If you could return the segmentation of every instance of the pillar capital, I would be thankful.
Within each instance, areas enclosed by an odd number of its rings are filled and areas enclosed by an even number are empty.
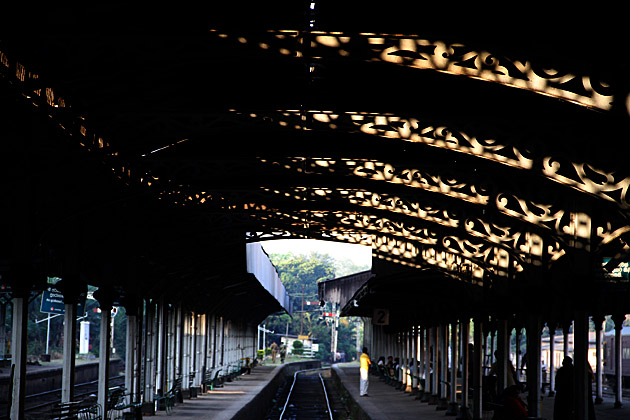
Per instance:
[[[603,328],[603,324],[605,320],[605,317],[602,315],[597,315],[592,317],[592,320],[594,324],[596,332],[597,331],[601,331]]]
[[[94,297],[99,303],[101,310],[106,310],[108,311],[112,309],[114,301],[118,297],[114,290],[110,287],[98,287],[100,288],[93,293]]]
[[[55,287],[59,292],[63,294],[65,304],[74,304],[78,303],[79,297],[82,294],[87,292],[87,286],[85,283],[75,280],[64,278],[56,283]]]
[[[595,325],[596,329],[599,324],[600,328],[601,326],[605,320],[605,315],[600,312],[596,312],[591,316],[592,320]]]
[[[548,328],[550,333],[555,332],[556,328],[557,330],[558,324],[557,320],[553,319],[546,319],[544,323],[547,327]]]
[[[615,325],[614,327],[616,331],[617,329],[621,330],[623,326],[623,322],[625,321],[625,314],[621,313],[616,313],[612,315],[612,319]]]
[[[136,295],[126,295],[121,298],[121,304],[125,309],[127,316],[136,316],[140,313],[140,309],[142,306],[143,300]]]

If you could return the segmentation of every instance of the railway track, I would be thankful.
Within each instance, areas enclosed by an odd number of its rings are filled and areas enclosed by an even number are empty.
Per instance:
[[[25,420],[40,420],[47,417],[53,404],[60,402],[61,396],[61,388],[45,392],[25,396]],[[98,380],[75,385],[75,400],[79,401],[95,399],[98,387]],[[4,403],[0,405],[0,420],[9,420],[8,404]],[[116,376],[110,378],[110,387],[119,386],[124,384],[124,376]]]
[[[280,388],[276,397],[276,403],[271,412],[265,419],[270,420],[347,420],[347,413],[343,404],[335,392],[330,392],[328,381],[331,371],[325,370],[322,375],[322,369],[298,372]]]

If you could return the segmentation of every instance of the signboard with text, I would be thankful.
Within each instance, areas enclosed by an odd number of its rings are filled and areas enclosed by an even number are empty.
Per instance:
[[[55,314],[65,314],[65,307],[63,294],[53,287],[49,287],[48,290],[42,291],[42,299],[40,307],[40,312]],[[86,297],[84,294],[79,297],[79,301],[77,307],[77,317],[82,317],[85,313],[85,307]]]
[[[371,322],[375,325],[389,325],[389,310],[387,309],[374,309],[373,318],[373,322]]]

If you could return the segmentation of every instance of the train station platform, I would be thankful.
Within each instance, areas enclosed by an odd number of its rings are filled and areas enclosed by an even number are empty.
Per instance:
[[[282,384],[285,377],[291,375],[297,370],[317,368],[322,364],[318,361],[306,361],[301,362],[282,364],[267,364],[258,366],[252,369],[250,374],[243,374],[233,381],[224,383],[222,387],[200,394],[195,398],[187,399],[181,404],[177,404],[172,412],[168,414],[163,411],[159,411],[153,416],[145,416],[145,418],[158,418],[163,417],[172,420],[185,420],[194,418],[218,420],[243,420],[262,419],[272,407],[275,394],[277,390]]]
[[[456,418],[445,415],[445,411],[436,411],[436,406],[421,402],[415,399],[415,395],[397,390],[393,387],[379,380],[376,376],[370,375],[368,393],[369,397],[359,397],[359,367],[357,363],[351,364],[339,364],[332,366],[341,383],[366,416],[370,420],[431,420],[449,418]],[[622,408],[613,409],[614,399],[612,396],[608,398],[604,397],[604,403],[595,406],[596,420],[621,419],[630,419],[630,401],[626,402]],[[554,397],[544,397],[542,403],[542,419],[553,420]],[[484,412],[484,419],[492,419],[494,413],[492,411]],[[526,393],[521,397],[526,401]]]

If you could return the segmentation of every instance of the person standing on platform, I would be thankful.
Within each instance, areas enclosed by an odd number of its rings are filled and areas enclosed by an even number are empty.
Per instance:
[[[360,357],[360,396],[368,396],[368,389],[369,381],[368,374],[371,363],[370,359],[368,354],[367,347],[363,347],[363,351]]]
[[[278,346],[276,342],[274,341],[271,345],[270,347],[272,355],[272,363],[275,363],[278,350]]]
[[[558,370],[556,374],[555,387],[556,394],[555,397],[553,419],[556,420],[570,420],[574,418],[573,401],[573,389],[574,369],[572,361],[572,358],[568,356],[564,358],[562,365]]]
[[[281,362],[283,365],[286,357],[287,350],[287,347],[285,343],[282,343],[279,349]]]

